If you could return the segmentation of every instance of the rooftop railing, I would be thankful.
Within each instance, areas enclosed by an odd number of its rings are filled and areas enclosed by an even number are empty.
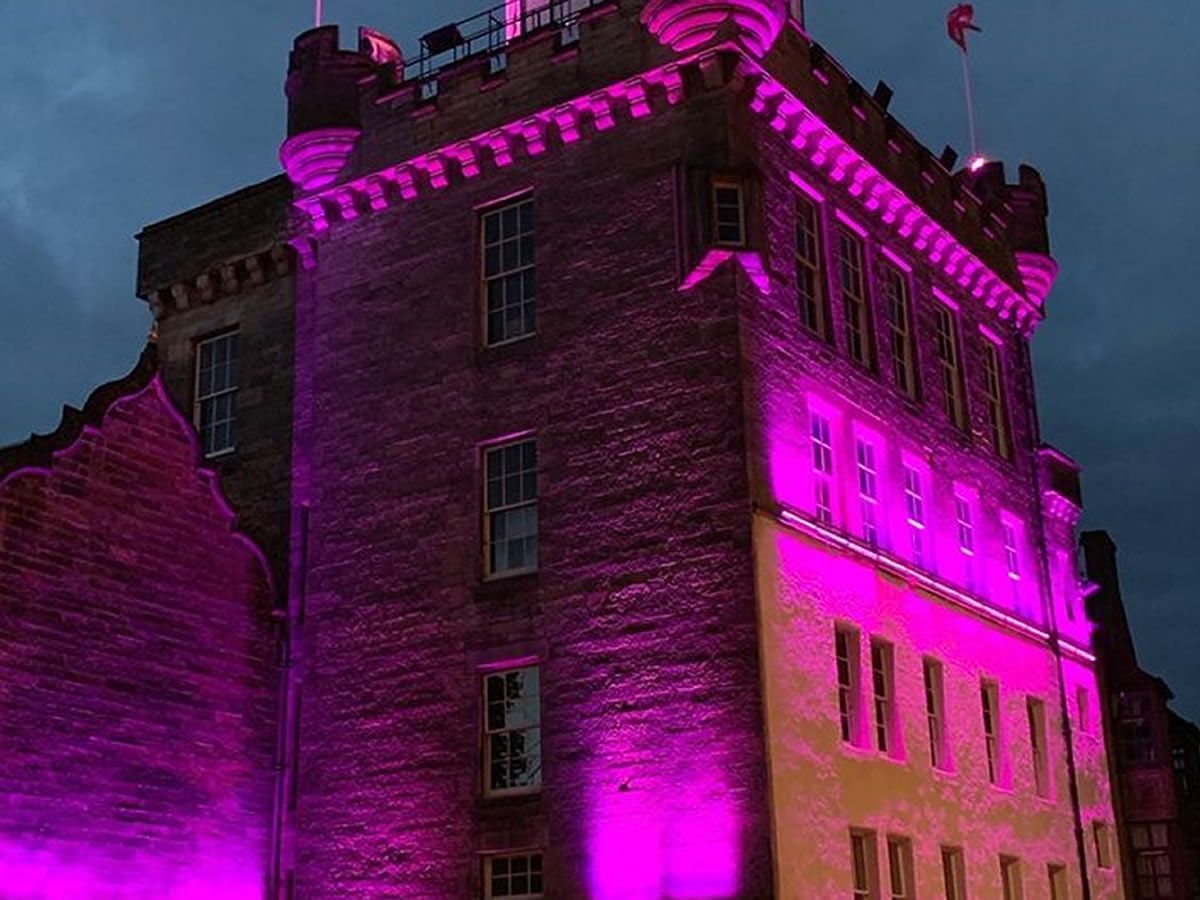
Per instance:
[[[474,57],[492,57],[494,69],[502,69],[505,64],[504,51],[510,42],[526,34],[557,27],[563,44],[569,44],[578,39],[577,24],[582,13],[609,0],[508,0],[478,14],[436,29],[421,37],[421,55],[407,63],[407,68],[419,80],[427,82],[435,78],[439,72],[461,61]]]

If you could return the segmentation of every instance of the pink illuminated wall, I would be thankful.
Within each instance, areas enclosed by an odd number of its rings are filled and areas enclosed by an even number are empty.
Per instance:
[[[47,467],[11,471],[0,480],[0,756],[0,896],[22,900],[208,900],[255,900],[264,896],[271,806],[274,674],[271,664],[271,588],[259,553],[234,531],[232,516],[209,474],[200,470],[194,437],[156,379],[116,400],[70,444],[55,452]]]

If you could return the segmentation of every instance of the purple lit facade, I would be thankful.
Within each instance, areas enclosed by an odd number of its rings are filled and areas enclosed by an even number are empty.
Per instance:
[[[340,50],[335,26],[303,33],[291,53],[282,176],[144,231],[138,287],[158,319],[160,368],[143,414],[208,428],[234,389],[238,440],[196,467],[196,447],[178,460],[191,474],[212,467],[278,591],[226,598],[245,612],[275,603],[280,630],[265,689],[232,693],[269,755],[231,754],[239,766],[258,762],[274,799],[241,849],[258,867],[198,876],[209,893],[243,896],[218,879],[244,877],[277,898],[536,896],[609,900],[940,896],[954,877],[972,897],[1066,898],[1122,898],[1120,867],[1102,842],[1114,819],[1091,634],[1073,561],[1080,483],[1072,460],[1039,442],[1028,346],[1058,270],[1048,251],[1045,188],[1028,166],[1011,185],[999,162],[949,173],[805,34],[779,1],[510,0],[493,26],[459,22],[457,43],[412,57]],[[223,638],[248,641],[260,624],[251,616]]]

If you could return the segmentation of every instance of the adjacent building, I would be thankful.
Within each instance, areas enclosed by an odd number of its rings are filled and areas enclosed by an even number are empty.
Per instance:
[[[415,58],[374,30],[345,50],[333,25],[299,35],[287,71],[288,121],[282,175],[144,230],[138,284],[158,323],[155,392],[194,426],[200,472],[215,472],[265,581],[274,586],[274,683],[261,691],[262,659],[239,675],[238,715],[271,735],[269,760],[219,744],[273,782],[272,812],[240,847],[265,895],[275,898],[770,898],[1101,900],[1124,897],[1097,665],[1074,552],[1081,501],[1076,464],[1040,440],[1029,348],[1057,270],[1048,250],[1046,191],[1035,169],[931,155],[888,111],[889,88],[866,92],[807,32],[783,0],[512,0],[492,11],[427,33]],[[240,583],[223,594],[222,641],[256,636],[261,598]],[[237,556],[195,560],[218,591]],[[182,498],[162,501],[165,516],[187,524]]]

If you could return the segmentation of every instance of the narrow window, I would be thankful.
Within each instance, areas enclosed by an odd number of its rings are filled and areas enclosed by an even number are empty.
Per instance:
[[[1029,698],[1027,702],[1027,713],[1029,728],[1032,762],[1036,793],[1042,797],[1048,797],[1050,789],[1049,778],[1049,762],[1047,748],[1047,731],[1045,705],[1041,700]]]
[[[1131,824],[1130,837],[1133,853],[1133,862],[1139,900],[1156,900],[1160,898],[1174,898],[1172,871],[1168,842],[1168,826],[1164,823],[1149,824]]]
[[[532,198],[523,200],[482,213],[482,240],[484,290],[486,305],[486,344],[493,345],[517,339],[534,333],[536,325],[534,246],[534,210]]]
[[[1051,900],[1070,900],[1067,868],[1062,864],[1049,864],[1048,870]]]
[[[873,548],[880,544],[879,492],[875,444],[862,439],[857,439],[855,443],[860,513],[863,537]]]
[[[840,283],[848,353],[853,361],[864,367],[872,368],[869,307],[866,285],[863,240],[844,225],[837,228]]]
[[[1079,685],[1076,689],[1076,705],[1077,723],[1080,731],[1087,734],[1091,733],[1091,725],[1092,719],[1090,705],[1090,694],[1086,687]]]
[[[858,744],[860,731],[859,726],[859,664],[858,655],[859,641],[857,632],[839,627],[835,632],[835,644],[838,685],[838,695],[841,741],[851,744]]]
[[[821,260],[820,221],[819,207],[808,198],[796,197],[795,202],[795,249],[797,285],[800,321],[807,330],[822,338],[827,336],[824,278]]]
[[[1013,607],[1018,612],[1025,612],[1023,599],[1021,554],[1020,550],[1021,542],[1021,527],[1005,517],[1002,521],[1002,536],[1007,578],[1012,594]]]
[[[850,833],[853,894],[854,900],[878,900],[878,860],[874,833],[852,829]]]
[[[908,277],[894,265],[883,263],[881,280],[884,296],[893,382],[895,389],[912,400],[918,398],[918,386],[915,359],[915,348],[909,292]]]
[[[1117,721],[1116,725],[1118,754],[1122,762],[1131,765],[1140,765],[1156,762],[1157,756],[1151,719],[1151,707],[1148,695],[1138,692],[1120,692],[1116,700]]]
[[[966,410],[964,398],[960,345],[957,325],[954,312],[944,305],[936,304],[936,344],[941,378],[945,412],[951,423],[962,430],[967,426]]]
[[[932,659],[925,659],[923,667],[924,671],[924,687],[930,757],[931,764],[934,768],[946,770],[949,768],[948,749],[946,741],[944,684],[944,670],[941,663]]]
[[[945,900],[967,900],[964,856],[961,848],[953,847],[941,847],[941,854]]]
[[[527,439],[485,449],[486,484],[485,489],[485,516],[486,569],[488,575],[512,574],[537,569],[538,522],[537,449],[535,439]]]
[[[484,766],[487,794],[494,795],[530,791],[538,788],[541,782],[540,687],[539,670],[536,665],[487,674],[484,678]]]
[[[730,179],[716,179],[713,183],[712,191],[715,243],[722,246],[742,247],[746,244],[743,188],[740,182]]]
[[[235,450],[237,436],[236,403],[239,381],[239,333],[235,330],[198,342],[196,349],[196,391],[195,396],[196,424],[205,457],[215,457]]]
[[[889,836],[887,844],[890,900],[912,900],[915,896],[914,886],[912,845],[909,839],[897,836]]]
[[[1096,858],[1098,867],[1102,869],[1112,868],[1112,852],[1111,841],[1108,824],[1101,820],[1094,820],[1093,825],[1093,838]]]
[[[1004,382],[999,350],[996,344],[986,337],[983,341],[983,356],[984,382],[987,412],[987,420],[990,446],[995,453],[1005,459],[1011,458],[1012,449]]]
[[[893,649],[890,644],[872,640],[871,645],[871,658],[874,724],[877,749],[881,752],[891,754],[895,752],[895,740],[893,720],[894,710],[894,664]]]
[[[485,861],[485,900],[496,898],[507,898],[507,900],[532,900],[544,897],[543,888],[543,857],[541,852],[531,852],[487,857]]]
[[[832,525],[834,521],[833,508],[833,481],[834,467],[830,420],[814,411],[811,415],[811,427],[813,458],[814,492],[815,509],[817,518],[826,524]]]
[[[1024,894],[1020,860],[1016,858],[1002,855],[1000,859],[1000,870],[1003,893],[1003,900],[1023,900]]]
[[[912,559],[917,566],[928,568],[929,564],[926,532],[927,528],[924,494],[924,480],[921,471],[907,464],[903,464],[906,521],[908,526]]]
[[[989,783],[996,785],[1001,783],[1001,754],[999,726],[998,686],[993,682],[983,681],[981,685],[981,705]]]
[[[956,525],[956,533],[957,541],[963,566],[963,582],[969,590],[976,590],[976,549],[973,502],[964,496],[956,494],[955,499]]]

